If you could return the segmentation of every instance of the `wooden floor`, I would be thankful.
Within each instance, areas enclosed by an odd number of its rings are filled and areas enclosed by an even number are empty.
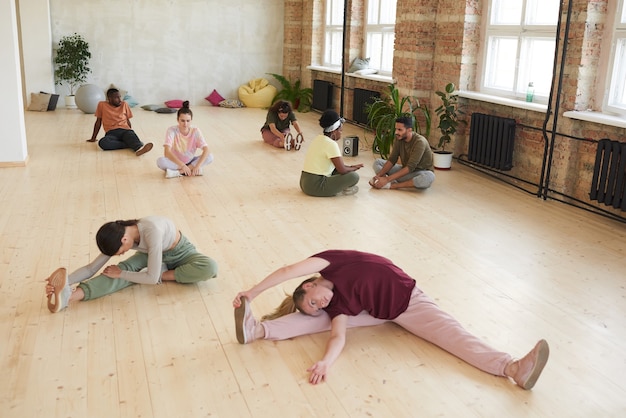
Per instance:
[[[26,112],[29,160],[27,167],[0,168],[0,234],[2,241],[0,257],[0,416],[5,417],[399,417],[577,417],[626,415],[626,225],[557,202],[541,200],[456,163],[451,171],[439,172],[432,188],[426,191],[370,190],[373,156],[364,142],[372,137],[356,126],[346,126],[344,135],[359,135],[362,144],[359,156],[347,160],[364,163],[357,195],[332,198],[310,198],[297,187],[305,150],[286,152],[262,144],[259,131],[265,117],[265,110],[196,107],[194,123],[202,129],[216,158],[203,177],[166,180],[155,164],[167,126],[175,125],[175,117],[136,109],[133,126],[144,141],[155,141],[155,150],[139,158],[129,151],[104,152],[85,140],[91,136],[95,116],[64,109],[46,113]],[[496,347],[521,357],[542,337],[550,343],[552,357],[533,391],[523,391],[506,379],[485,374],[392,324],[348,330],[348,341],[327,382],[318,386],[308,385],[306,369],[322,356],[327,333],[278,342],[261,341],[245,346],[236,342],[231,301],[238,291],[248,288],[277,268],[329,248],[359,249],[388,256],[418,281],[418,285],[473,332]],[[216,279],[196,285],[138,285],[101,299],[74,304],[57,315],[48,313],[42,281],[59,265],[73,271],[98,255],[94,234],[105,221],[140,217],[153,214],[170,216],[198,248],[218,261],[221,272]],[[300,280],[258,296],[252,306],[257,315],[269,312]],[[297,114],[308,140],[320,132],[317,113]]]

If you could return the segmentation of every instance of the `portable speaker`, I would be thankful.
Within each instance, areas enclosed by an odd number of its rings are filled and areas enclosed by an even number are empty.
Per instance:
[[[343,155],[346,156],[357,156],[358,154],[358,148],[359,138],[356,136],[352,136],[348,137],[343,138]]]

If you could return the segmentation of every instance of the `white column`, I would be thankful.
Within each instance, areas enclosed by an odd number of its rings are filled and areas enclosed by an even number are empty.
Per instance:
[[[3,94],[0,100],[0,115],[2,115],[2,133],[0,137],[0,167],[15,166],[24,166],[28,158],[24,117],[24,107],[22,95],[22,81],[20,69],[20,60],[15,2],[12,0],[7,1],[0,1],[0,90]]]

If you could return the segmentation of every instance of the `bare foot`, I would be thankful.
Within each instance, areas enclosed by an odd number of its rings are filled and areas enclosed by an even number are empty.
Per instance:
[[[89,139],[87,140],[85,141],[87,142],[96,142],[96,139]]]

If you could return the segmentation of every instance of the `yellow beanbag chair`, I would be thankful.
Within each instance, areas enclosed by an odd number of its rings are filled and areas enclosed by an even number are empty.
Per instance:
[[[250,81],[246,84],[240,86],[238,92],[239,99],[246,107],[257,108],[266,108],[271,106],[272,100],[277,93],[277,89],[273,85],[269,84],[269,80],[262,78],[258,78]]]

